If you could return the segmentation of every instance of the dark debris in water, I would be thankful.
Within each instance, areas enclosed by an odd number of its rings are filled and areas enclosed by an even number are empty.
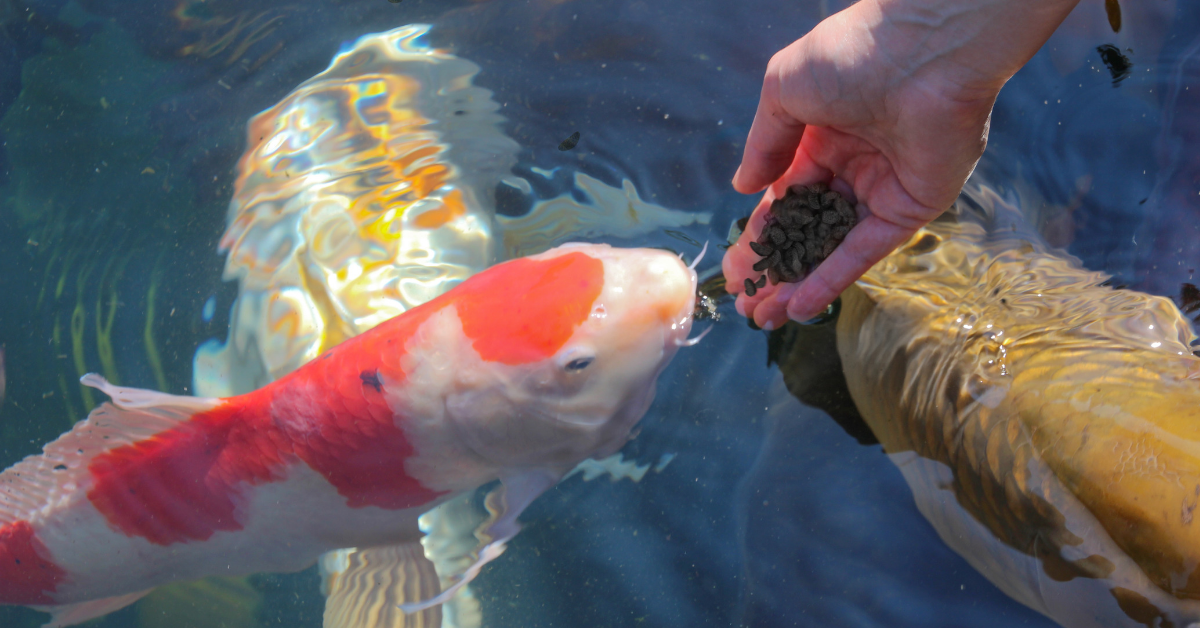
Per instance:
[[[700,242],[689,236],[687,234],[677,230],[665,229],[664,234],[675,239],[679,240],[698,247],[704,246]]]
[[[1122,24],[1122,15],[1120,6],[1118,0],[1106,0],[1105,5],[1107,15],[1110,26],[1115,34],[1120,31]]]
[[[1097,47],[1097,49],[1103,62],[1109,71],[1112,78],[1112,83],[1114,87],[1130,75],[1133,64],[1131,60],[1118,48],[1114,45],[1110,44],[1103,44]]]
[[[1183,312],[1189,316],[1200,311],[1200,288],[1193,284],[1189,283],[1182,283],[1180,293],[1180,307]]]
[[[855,211],[843,196],[821,182],[808,186],[792,186],[784,197],[773,202],[765,225],[757,241],[750,243],[750,248],[762,258],[753,267],[755,271],[766,271],[765,277],[774,285],[780,282],[798,282],[829,256],[857,222]],[[758,288],[765,287],[764,277],[756,281],[747,280],[746,293],[752,297]]]
[[[1179,301],[1179,306],[1181,310],[1186,316],[1191,317],[1195,323],[1200,324],[1200,288],[1193,284],[1184,282],[1181,286]],[[1191,346],[1196,346],[1200,345],[1200,339],[1192,341]],[[1193,354],[1200,358],[1200,350],[1193,350]]]
[[[561,151],[567,151],[576,147],[579,141],[581,136],[580,132],[576,131],[558,145],[558,149]]]

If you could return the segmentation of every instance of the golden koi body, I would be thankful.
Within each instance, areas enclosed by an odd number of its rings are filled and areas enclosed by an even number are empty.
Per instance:
[[[1200,498],[1200,359],[1192,354],[1196,334],[1171,300],[1103,285],[1107,277],[1031,241],[993,236],[976,223],[939,221],[918,232],[907,244],[879,263],[843,296],[837,340],[847,382],[858,409],[913,490],[917,505],[945,542],[1012,597],[1067,626],[1186,626],[1200,620],[1200,523],[1193,513]]]

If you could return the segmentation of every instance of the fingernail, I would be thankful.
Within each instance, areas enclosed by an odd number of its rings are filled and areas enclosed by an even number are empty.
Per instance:
[[[797,309],[788,308],[788,317],[792,320],[799,322],[803,322],[811,319],[816,316],[816,313],[809,313],[806,308],[795,308]]]
[[[764,324],[760,326],[762,330],[770,331],[774,330],[775,326],[773,321],[768,320]]]
[[[789,302],[785,309],[789,319],[799,321],[808,320],[800,317],[804,314],[804,308],[800,307],[793,303]]]

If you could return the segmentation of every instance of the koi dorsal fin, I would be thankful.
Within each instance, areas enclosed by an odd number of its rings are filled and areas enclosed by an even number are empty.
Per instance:
[[[115,386],[98,374],[89,373],[80,378],[81,384],[98,389],[110,396],[113,404],[124,410],[146,409],[163,418],[179,420],[185,420],[195,413],[210,410],[219,403],[221,399],[173,395],[152,390]]]
[[[38,511],[88,489],[90,484],[89,463],[99,455],[145,439],[176,426],[197,413],[210,410],[221,403],[219,399],[178,396],[152,391],[114,386],[97,374],[89,374],[80,379],[82,383],[105,392],[113,401],[96,407],[86,419],[77,423],[72,429],[44,447],[42,454],[29,457],[0,474],[0,527],[22,520],[29,521]]]

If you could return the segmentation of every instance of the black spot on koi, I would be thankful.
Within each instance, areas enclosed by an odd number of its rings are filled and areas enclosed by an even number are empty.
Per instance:
[[[368,371],[362,371],[360,374],[360,378],[364,386],[370,386],[374,388],[377,393],[382,392],[382,383],[379,378],[377,370],[372,370]]]

